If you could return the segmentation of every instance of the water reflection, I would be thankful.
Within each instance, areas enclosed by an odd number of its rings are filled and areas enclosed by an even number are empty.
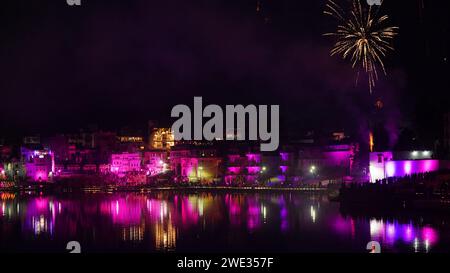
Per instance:
[[[2,194],[0,202],[0,250],[9,251],[8,246],[15,245],[16,250],[29,249],[30,245],[40,251],[36,243],[41,244],[54,251],[62,251],[59,243],[71,240],[77,240],[88,246],[83,249],[95,251],[145,251],[248,250],[302,252],[318,251],[331,252],[335,251],[360,252],[365,251],[365,244],[372,239],[378,241],[389,251],[430,252],[437,246],[446,243],[439,241],[440,233],[445,232],[435,225],[423,224],[412,219],[405,221],[372,218],[341,216],[338,203],[330,203],[325,196],[295,193],[281,194],[244,194],[228,193],[220,194],[206,193],[184,194],[176,192],[161,192],[152,194],[85,194],[78,196],[35,196],[27,194]]]
[[[155,224],[155,246],[156,250],[163,251],[168,251],[175,250],[176,246],[176,229],[171,220],[170,218],[167,223],[159,222]]]
[[[370,219],[370,233],[372,239],[384,242],[389,245],[394,245],[396,242],[401,241],[406,244],[410,244],[414,250],[414,252],[428,252],[432,246],[438,242],[438,238],[437,231],[432,228],[427,226],[420,228],[416,227],[411,223],[402,224],[397,222],[392,222],[374,219]]]

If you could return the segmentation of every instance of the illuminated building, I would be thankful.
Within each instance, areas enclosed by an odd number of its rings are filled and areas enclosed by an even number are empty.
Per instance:
[[[158,150],[153,150],[145,151],[144,154],[144,164],[148,172],[148,175],[154,175],[162,173],[168,170],[170,166],[168,162],[168,154],[166,150],[160,150],[162,149]]]
[[[234,184],[264,182],[283,182],[288,180],[288,177],[294,177],[297,169],[297,164],[296,157],[294,152],[284,150],[279,152],[259,152],[258,149],[253,149],[252,151],[244,152],[233,151],[227,156],[225,180],[226,184]]]
[[[261,154],[256,152],[250,152],[243,155],[237,153],[229,154],[227,160],[227,171],[225,177],[225,182],[228,184],[234,183],[255,182],[260,175],[263,170],[261,163]]]
[[[171,128],[153,128],[151,133],[150,136],[150,147],[153,149],[165,149],[167,150],[174,146],[174,136],[171,130]]]
[[[277,183],[280,182],[282,183],[286,181],[288,176],[292,175],[296,168],[291,159],[293,158],[293,154],[284,151],[280,152],[270,152],[262,153],[261,160],[261,167],[262,165],[260,179],[263,182],[273,182]]]
[[[119,150],[123,152],[134,153],[145,150],[145,144],[142,136],[132,136],[128,135],[130,136],[118,136],[118,145]]]
[[[278,154],[280,155],[280,168],[283,166],[287,166],[285,167],[290,168],[295,164],[295,160],[294,153],[292,152],[282,151]]]
[[[421,173],[431,172],[439,170],[440,166],[439,160],[432,159],[432,151],[405,151],[399,152],[385,151],[383,152],[374,152],[370,153],[370,164],[369,168],[370,172],[370,181],[375,182],[382,179],[390,177],[401,177],[414,174]]]
[[[137,136],[119,136],[119,141],[122,143],[142,143],[143,141],[143,137]]]
[[[311,173],[311,167],[315,166],[315,169],[320,169],[323,175],[326,170],[331,175],[343,176],[350,174],[354,159],[355,154],[357,151],[357,145],[353,144],[341,144],[339,145],[317,146],[303,146],[299,151],[298,167],[304,174]]]
[[[125,175],[126,173],[133,172],[137,172],[141,171],[141,157],[140,153],[121,153],[117,154],[112,154],[111,159],[111,172],[121,176]]]
[[[209,147],[181,146],[175,146],[170,153],[170,160],[171,168],[174,172],[176,176],[183,180],[187,180],[197,182],[209,183],[220,177],[220,166],[222,159],[217,154],[217,150],[213,148]]]
[[[27,178],[33,181],[40,182],[48,182],[55,173],[55,167],[54,154],[49,150],[44,149],[40,150],[31,150],[23,146],[21,149],[22,162],[24,163]]]
[[[143,135],[139,130],[135,130],[128,128],[122,128],[119,133],[117,137],[118,146],[117,149],[121,152],[135,153],[138,152],[142,151],[146,149],[146,144],[145,144]]]
[[[96,173],[98,168],[97,167],[100,162],[98,158],[99,154],[95,148],[92,148],[91,142],[90,140],[86,147],[82,142],[74,141],[76,135],[68,136],[70,135],[58,135],[46,139],[44,146],[51,150],[54,156],[55,166],[55,170],[54,175],[62,177],[90,173]]]

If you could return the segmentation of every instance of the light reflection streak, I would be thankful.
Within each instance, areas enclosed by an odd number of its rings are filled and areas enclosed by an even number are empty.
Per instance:
[[[316,221],[316,211],[312,205],[310,208],[310,212],[311,218],[314,224]]]

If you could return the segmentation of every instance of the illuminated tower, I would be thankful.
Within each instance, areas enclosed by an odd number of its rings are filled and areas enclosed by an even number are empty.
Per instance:
[[[386,119],[385,113],[383,107],[384,109],[384,104],[380,97],[375,101],[369,124],[370,131],[369,134],[369,148],[370,152],[379,151],[383,151],[388,150],[391,148],[389,144],[389,135],[385,127]]]

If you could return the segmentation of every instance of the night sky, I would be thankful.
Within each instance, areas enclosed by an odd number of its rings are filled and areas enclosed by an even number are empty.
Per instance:
[[[353,134],[360,132],[376,97],[383,100],[386,114],[392,126],[398,129],[408,127],[415,131],[424,139],[431,139],[441,132],[442,113],[448,109],[448,98],[450,76],[448,62],[450,14],[449,1],[409,1],[385,0],[383,11],[391,17],[391,23],[400,27],[400,33],[395,42],[396,51],[386,60],[388,75],[380,78],[371,97],[363,79],[355,87],[355,73],[346,61],[328,55],[333,41],[321,34],[334,30],[336,22],[322,14],[325,0],[262,0],[261,11],[256,12],[257,0],[150,1],[146,0],[82,0],[82,7],[69,7],[64,0],[2,0],[0,8],[0,132],[6,136],[34,133],[46,134],[74,130],[95,123],[102,128],[117,129],[127,125],[144,127],[148,119],[170,122],[170,108],[179,103],[193,105],[193,96],[203,96],[204,104],[281,104],[281,131],[324,130],[344,129]]]

